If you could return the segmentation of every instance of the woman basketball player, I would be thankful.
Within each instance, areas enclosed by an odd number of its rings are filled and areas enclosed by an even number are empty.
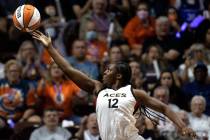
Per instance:
[[[181,131],[183,135],[194,137],[196,136],[195,132],[190,128],[187,127],[182,121],[169,107],[155,99],[147,95],[145,91],[141,90],[132,89],[130,83],[131,72],[129,67],[126,63],[110,64],[103,74],[103,82],[96,81],[90,78],[81,72],[75,69],[54,49],[52,45],[51,38],[46,36],[42,33],[38,31],[34,31],[32,34],[34,39],[39,40],[45,47],[53,59],[70,78],[73,81],[82,89],[88,92],[93,93],[98,93],[97,102],[96,106],[97,120],[99,127],[100,135],[103,140],[143,140],[143,138],[138,135],[138,131],[135,125],[136,120],[133,115],[135,105],[137,101],[146,106],[164,114],[165,115],[174,122]]]

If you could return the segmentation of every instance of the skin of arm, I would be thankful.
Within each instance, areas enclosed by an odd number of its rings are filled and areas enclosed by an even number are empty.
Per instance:
[[[78,19],[84,15],[90,8],[92,3],[92,0],[88,0],[84,6],[84,7],[81,8],[79,5],[73,5],[73,10],[75,14]]]
[[[122,0],[122,5],[127,9],[129,9],[129,0]]]
[[[196,135],[194,131],[190,128],[188,128],[182,120],[177,116],[175,112],[174,112],[165,104],[152,97],[148,96],[143,90],[138,90],[134,89],[134,94],[138,101],[145,105],[146,106],[167,116],[170,120],[174,122],[176,125],[181,131],[183,135],[187,135],[192,137],[196,137]]]
[[[21,122],[26,121],[29,117],[33,115],[35,111],[34,109],[27,109],[24,113],[22,117],[19,121]]]
[[[38,31],[34,31],[32,34],[34,39],[36,39],[40,41],[45,47],[50,55],[58,66],[66,73],[68,77],[82,89],[88,92],[92,92],[94,91],[96,86],[100,84],[101,83],[90,78],[89,77],[78,70],[74,68],[66,61],[62,55],[60,55],[58,51],[54,48],[53,49],[51,38],[46,36],[40,32]]]
[[[177,72],[178,71],[173,71],[172,73],[175,83],[175,84],[177,87],[181,87],[181,84],[178,77]]]
[[[82,118],[79,130],[77,131],[75,135],[79,140],[83,140],[84,138],[84,132],[86,129],[86,127],[88,116],[86,116]]]

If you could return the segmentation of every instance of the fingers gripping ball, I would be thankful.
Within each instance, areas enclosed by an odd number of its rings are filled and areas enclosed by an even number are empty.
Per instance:
[[[41,18],[40,14],[37,8],[31,5],[21,5],[23,6],[19,6],[15,11],[13,17],[13,22],[16,28],[17,28],[22,31],[26,32],[30,32],[33,31],[38,28],[40,24]]]

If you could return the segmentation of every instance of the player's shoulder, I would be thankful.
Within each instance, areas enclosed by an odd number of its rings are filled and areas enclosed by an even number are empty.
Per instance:
[[[145,90],[139,89],[133,89],[133,93],[136,98],[141,98],[145,96],[147,96],[147,94]]]
[[[146,94],[146,91],[142,89],[137,89],[133,88],[133,92],[138,94],[138,93],[142,94]]]
[[[103,85],[100,81],[94,80],[93,81],[95,85],[94,91],[94,95],[95,93],[97,95],[102,89],[103,91]]]

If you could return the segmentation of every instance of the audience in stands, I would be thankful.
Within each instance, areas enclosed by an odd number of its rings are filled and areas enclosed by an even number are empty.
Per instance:
[[[97,113],[93,113],[89,114],[90,115],[84,117],[82,120],[80,128],[76,134],[75,134],[78,139],[81,140],[100,140],[99,132],[97,123],[96,114]]]
[[[197,95],[193,97],[191,101],[191,112],[189,114],[189,123],[192,129],[193,128],[197,133],[198,137],[205,139],[205,137],[209,137],[210,135],[210,119],[206,114],[205,116],[204,112],[206,108],[206,101],[204,97],[199,95]]]
[[[43,119],[44,125],[39,128],[35,129],[32,133],[30,137],[30,140],[53,140],[69,140],[72,136],[72,134],[67,130],[59,126],[59,112],[57,110],[53,109],[45,109],[43,113]]]
[[[67,60],[72,66],[78,69],[94,79],[101,80],[101,76],[108,64],[115,63],[121,61],[127,62],[131,66],[132,74],[131,84],[136,88],[146,90],[148,94],[175,108],[186,124],[196,129],[204,132],[197,132],[197,136],[204,135],[203,139],[210,139],[209,131],[210,99],[210,70],[209,66],[210,62],[210,4],[209,0],[69,0],[49,0],[45,1],[39,0],[31,0],[26,3],[31,4],[38,8],[42,18],[39,30],[49,34],[53,40],[53,45]],[[12,15],[17,7],[25,3],[23,0],[18,1],[14,0],[0,0],[0,7],[0,115],[0,139],[10,139],[15,140],[19,139],[23,140],[28,139],[34,128],[34,124],[40,124],[43,112],[45,117],[49,113],[54,114],[51,121],[54,120],[52,126],[54,133],[51,135],[46,127],[48,122],[38,130],[31,135],[42,135],[36,134],[43,131],[46,136],[62,139],[76,139],[75,133],[80,132],[79,139],[89,138],[94,139],[99,139],[96,121],[95,114],[89,114],[95,111],[95,95],[87,93],[76,86],[71,80],[66,78],[64,73],[58,67],[46,51],[41,49],[40,44],[32,39],[30,33],[26,33],[18,30],[13,24],[12,19]],[[145,139],[160,140],[189,140],[189,137],[183,137],[173,124],[163,116],[159,114],[151,121],[141,113],[141,117],[137,119],[137,126]],[[66,121],[71,125],[67,127],[70,134],[65,130],[61,129],[57,123],[61,121]],[[58,111],[43,111],[48,108],[52,108]],[[80,122],[83,117],[85,121],[81,125]],[[30,122],[33,125],[25,128]],[[91,123],[84,125],[86,121]],[[168,131],[168,127],[173,131]],[[63,138],[63,134],[68,137]],[[178,108],[185,109],[180,111]],[[188,115],[187,111],[191,111]]]
[[[143,44],[145,38],[151,37],[155,35],[155,21],[154,19],[150,17],[149,12],[149,8],[147,4],[145,3],[139,3],[138,8],[137,6],[136,16],[131,19],[126,26],[125,26],[123,35],[128,41],[131,46],[138,44]]]

